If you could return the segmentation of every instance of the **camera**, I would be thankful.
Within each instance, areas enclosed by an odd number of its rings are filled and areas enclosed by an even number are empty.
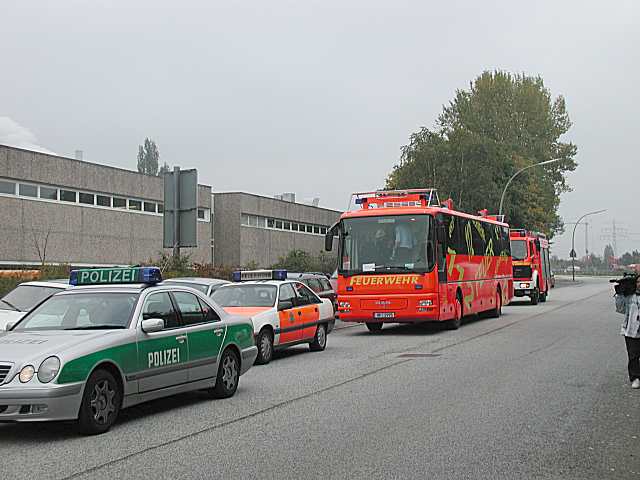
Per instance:
[[[636,273],[624,273],[623,278],[614,279],[610,280],[610,283],[615,283],[614,287],[616,294],[627,296],[633,295],[636,291],[636,286],[637,280],[640,274]]]

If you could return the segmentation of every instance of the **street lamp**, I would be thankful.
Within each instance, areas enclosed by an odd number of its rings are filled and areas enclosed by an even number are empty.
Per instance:
[[[502,215],[502,212],[504,197],[508,188],[510,184],[515,178],[517,176],[524,171],[531,168],[548,164],[556,162],[563,160],[561,157],[556,159],[548,160],[546,161],[529,165],[519,170],[510,178],[505,186],[501,196],[498,215]]]
[[[572,281],[576,282],[575,281],[575,259],[576,255],[575,248],[575,233],[577,225],[585,218],[588,216],[597,214],[602,213],[606,211],[606,209],[602,209],[597,211],[591,212],[585,214],[576,221],[573,228],[572,237],[572,249],[570,254],[572,259]]]

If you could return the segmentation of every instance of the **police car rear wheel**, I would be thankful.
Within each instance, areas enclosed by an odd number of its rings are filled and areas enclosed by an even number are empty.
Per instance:
[[[116,420],[120,409],[122,393],[118,384],[112,374],[105,370],[96,370],[89,378],[86,384],[80,409],[78,419],[78,426],[81,433],[89,435],[99,434],[108,431]]]
[[[223,354],[219,364],[215,387],[209,391],[213,398],[227,398],[233,396],[237,389],[239,381],[240,363],[237,355],[234,351],[227,349]]]
[[[326,347],[327,338],[326,327],[323,323],[317,326],[315,335],[313,341],[309,345],[311,351],[323,351]]]
[[[272,358],[273,354],[273,337],[270,331],[266,329],[260,331],[257,339],[258,355],[256,359],[255,364],[266,364],[270,362]]]

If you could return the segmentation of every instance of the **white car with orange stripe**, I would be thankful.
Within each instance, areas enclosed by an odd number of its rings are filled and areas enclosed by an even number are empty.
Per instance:
[[[334,319],[334,309],[330,300],[320,298],[304,284],[294,280],[286,280],[288,273],[284,270],[258,270],[252,271],[234,272],[234,283],[222,286],[212,295],[212,299],[230,314],[247,316],[252,319],[258,348],[257,364],[265,364],[272,360],[273,351],[308,342],[311,351],[323,351],[326,346],[328,326]]]

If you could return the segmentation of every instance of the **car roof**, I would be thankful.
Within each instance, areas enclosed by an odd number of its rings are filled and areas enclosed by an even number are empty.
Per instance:
[[[19,286],[33,286],[48,287],[59,288],[63,289],[69,287],[69,283],[68,279],[57,279],[55,280],[32,281],[20,283]]]
[[[174,278],[170,278],[163,280],[163,284],[172,283],[193,283],[205,285],[214,285],[232,283],[227,280],[214,278],[200,277],[178,277]]]

